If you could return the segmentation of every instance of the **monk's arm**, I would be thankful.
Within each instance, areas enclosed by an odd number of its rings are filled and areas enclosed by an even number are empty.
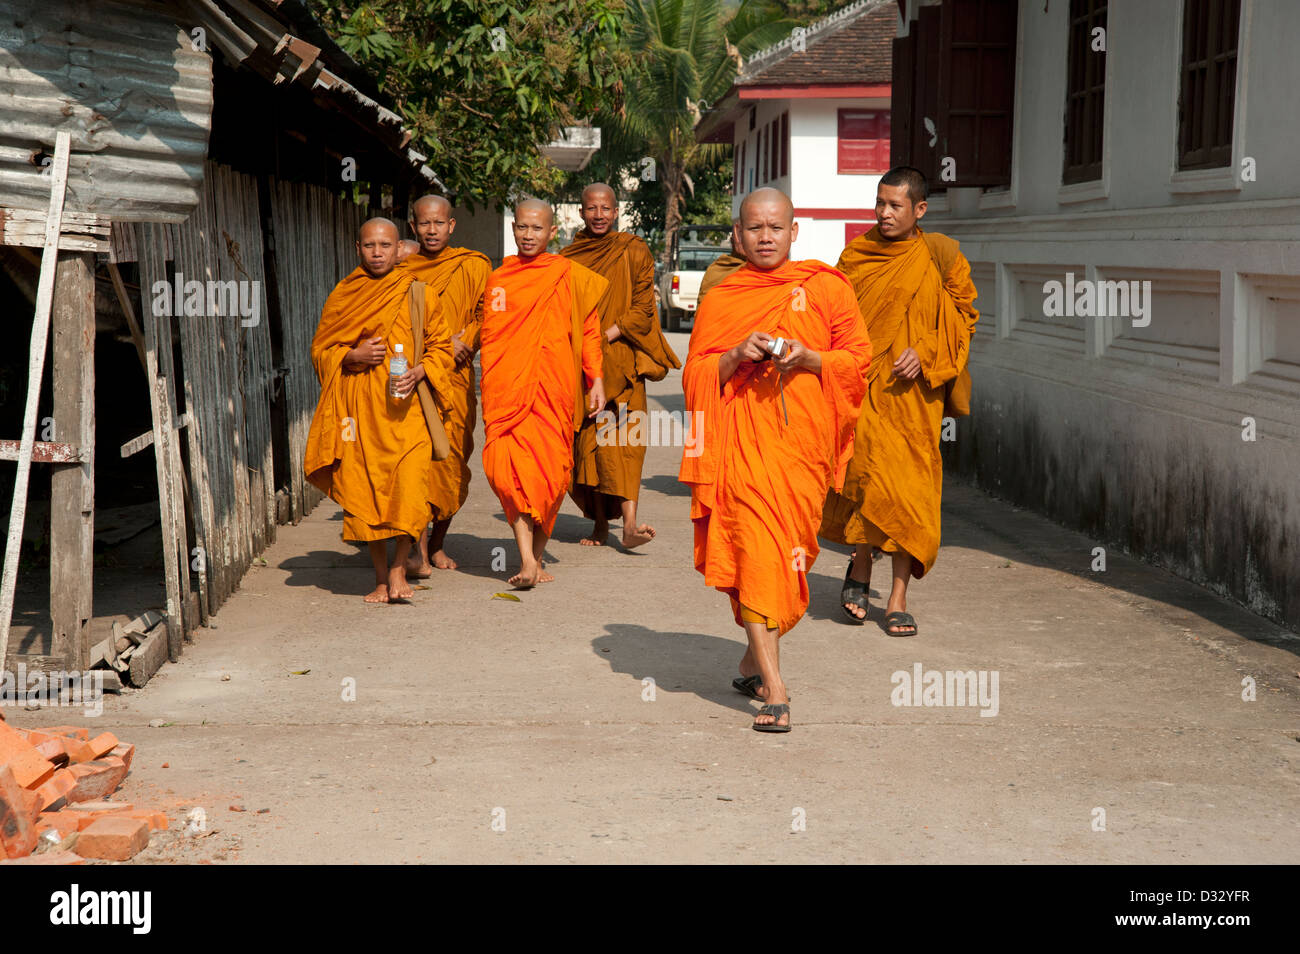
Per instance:
[[[595,381],[603,378],[603,353],[601,343],[600,318],[597,309],[592,308],[583,324],[582,363],[588,388],[592,387]]]
[[[650,334],[657,319],[654,301],[654,261],[647,247],[639,242],[629,245],[629,267],[632,283],[631,303],[621,322],[613,325],[606,332],[606,336],[611,342],[621,337],[627,337],[635,341],[643,341]]]
[[[430,287],[426,286],[426,316],[424,324],[424,354],[420,366],[434,391],[446,395],[450,390],[450,382],[454,363],[450,334],[439,298]]]

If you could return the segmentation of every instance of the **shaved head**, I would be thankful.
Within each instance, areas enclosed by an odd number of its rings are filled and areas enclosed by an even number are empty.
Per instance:
[[[554,222],[553,210],[550,204],[540,199],[534,198],[526,198],[517,203],[514,209],[516,220],[525,215],[544,214],[547,220],[548,227]]]
[[[400,239],[398,228],[389,218],[375,217],[364,222],[360,227],[356,246],[361,266],[371,278],[382,278],[392,271],[398,262]]]
[[[555,236],[557,232],[552,207],[541,199],[527,198],[515,204],[512,229],[520,258],[525,261],[530,260],[545,252],[548,244]]]
[[[430,194],[421,197],[414,202],[411,208],[410,225],[418,240],[420,251],[427,257],[436,258],[448,245],[456,224],[452,214],[452,206],[449,200],[439,195]]]
[[[789,259],[791,245],[798,233],[798,224],[794,222],[794,209],[790,200],[780,189],[762,188],[749,193],[741,203],[739,220],[733,229],[733,243],[739,245],[741,254],[751,265],[762,270],[770,270],[780,267]]]
[[[585,205],[589,197],[594,197],[601,194],[606,194],[611,201],[616,201],[616,195],[612,187],[605,183],[601,182],[588,184],[583,190],[581,196],[582,203]]]
[[[793,224],[794,210],[791,200],[779,189],[768,187],[764,187],[751,192],[742,200],[739,217],[742,225],[746,219],[747,211],[762,206],[780,210],[785,217],[786,224]]]
[[[363,237],[370,228],[375,227],[385,227],[392,230],[393,234],[394,242],[396,242],[400,233],[395,223],[391,220],[385,217],[374,217],[365,221],[361,226],[359,230],[359,238]]]
[[[421,211],[426,210],[430,212],[439,211],[450,217],[452,210],[452,206],[448,199],[442,196],[433,194],[427,194],[417,199],[413,204],[411,210],[411,222],[418,221]]]
[[[618,216],[618,202],[615,192],[608,184],[599,182],[589,184],[583,189],[580,205],[580,213],[587,233],[596,238],[604,237],[614,230]]]

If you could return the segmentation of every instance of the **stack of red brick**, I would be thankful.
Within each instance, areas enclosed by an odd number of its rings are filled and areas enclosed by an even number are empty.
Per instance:
[[[121,742],[107,731],[91,738],[87,729],[69,726],[24,730],[9,726],[0,712],[0,858],[19,859],[32,856],[44,831],[57,831],[60,849],[33,856],[31,861],[77,863],[86,858],[126,861],[148,845],[151,831],[168,827],[165,813],[135,809],[131,803],[108,801],[129,771],[135,746]]]

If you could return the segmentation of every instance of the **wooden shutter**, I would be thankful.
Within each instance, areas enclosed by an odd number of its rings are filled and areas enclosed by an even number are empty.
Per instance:
[[[1071,0],[1068,30],[1067,92],[1065,116],[1063,184],[1099,180],[1102,172],[1106,58],[1107,52],[1093,50],[1092,31],[1097,28],[1107,29],[1107,0]]]
[[[886,172],[889,167],[889,111],[874,109],[839,109],[837,120],[838,174],[872,174]]]
[[[781,138],[780,173],[783,177],[789,174],[789,168],[790,136],[789,125],[789,114],[788,110],[781,114]]]
[[[1231,163],[1233,122],[1235,107],[1235,88],[1240,11],[1240,0],[1185,0],[1179,111],[1179,169],[1223,167]]]

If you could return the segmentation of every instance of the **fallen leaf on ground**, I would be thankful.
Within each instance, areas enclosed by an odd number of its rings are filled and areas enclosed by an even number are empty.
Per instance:
[[[508,593],[499,592],[493,594],[492,598],[518,602],[522,602],[518,596]]]

